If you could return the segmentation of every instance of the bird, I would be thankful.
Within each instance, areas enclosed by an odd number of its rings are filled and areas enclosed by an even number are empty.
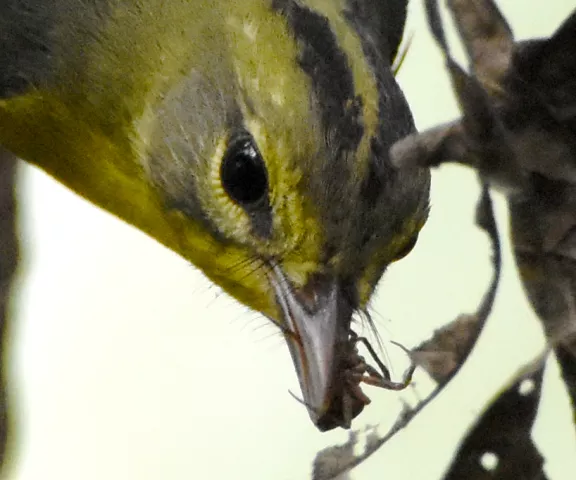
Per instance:
[[[82,197],[147,234],[188,261],[230,296],[273,322],[285,337],[311,421],[321,431],[348,426],[366,404],[346,376],[354,367],[350,324],[355,315],[368,309],[373,292],[389,265],[406,256],[413,248],[429,212],[430,174],[426,168],[397,169],[391,164],[388,151],[393,143],[416,130],[407,101],[394,76],[393,63],[401,46],[408,0],[2,0],[0,7],[0,145],[14,155],[39,168]]]

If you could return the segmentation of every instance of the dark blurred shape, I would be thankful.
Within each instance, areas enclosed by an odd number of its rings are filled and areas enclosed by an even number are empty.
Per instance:
[[[532,370],[523,374],[493,402],[485,413],[481,416],[468,434],[453,461],[445,480],[523,479],[543,480],[547,478],[543,470],[544,460],[531,439],[531,431],[538,410],[545,362],[540,360]]]
[[[453,88],[461,107],[462,119],[401,140],[393,147],[392,154],[396,165],[438,165],[445,162],[457,162],[477,169],[483,180],[507,194],[511,220],[512,244],[525,290],[543,325],[550,347],[555,352],[576,415],[576,242],[576,13],[572,14],[551,38],[515,44],[509,27],[493,2],[488,0],[449,0],[448,4],[471,61],[468,74],[452,60],[445,38],[436,0],[427,0],[426,5],[431,29],[445,57]],[[520,398],[517,387],[520,380],[504,391],[488,409],[462,444],[446,478],[490,479],[545,479],[542,457],[530,438],[540,396],[543,360],[533,377],[534,389],[530,397]],[[488,450],[498,458],[497,466],[489,471],[480,465],[480,455]]]
[[[10,304],[9,304],[11,285],[16,270],[18,257],[18,244],[16,228],[15,184],[16,170],[16,160],[11,154],[0,148],[0,352],[5,352],[6,334]],[[9,423],[8,418],[6,391],[6,375],[5,354],[0,357],[0,468],[4,463]]]

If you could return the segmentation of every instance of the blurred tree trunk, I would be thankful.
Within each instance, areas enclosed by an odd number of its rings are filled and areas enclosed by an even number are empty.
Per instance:
[[[6,393],[6,375],[4,345],[6,341],[5,337],[10,309],[10,295],[11,285],[16,269],[18,257],[18,245],[16,229],[16,213],[15,196],[16,158],[11,154],[0,148],[0,343],[1,347],[0,368],[0,468],[4,463],[5,458],[8,424]]]

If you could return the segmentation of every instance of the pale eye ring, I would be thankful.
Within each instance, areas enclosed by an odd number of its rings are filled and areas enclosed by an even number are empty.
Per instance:
[[[268,177],[265,164],[261,156],[252,139],[244,137],[231,143],[223,157],[220,168],[220,175],[222,186],[229,197],[236,203],[245,208],[255,207],[267,198],[268,190]]]

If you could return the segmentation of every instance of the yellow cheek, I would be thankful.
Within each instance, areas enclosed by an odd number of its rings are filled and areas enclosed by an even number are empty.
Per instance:
[[[364,273],[363,277],[357,282],[357,290],[359,302],[359,307],[364,308],[368,304],[377,284],[377,278],[376,278],[379,273],[379,269],[369,267]]]

